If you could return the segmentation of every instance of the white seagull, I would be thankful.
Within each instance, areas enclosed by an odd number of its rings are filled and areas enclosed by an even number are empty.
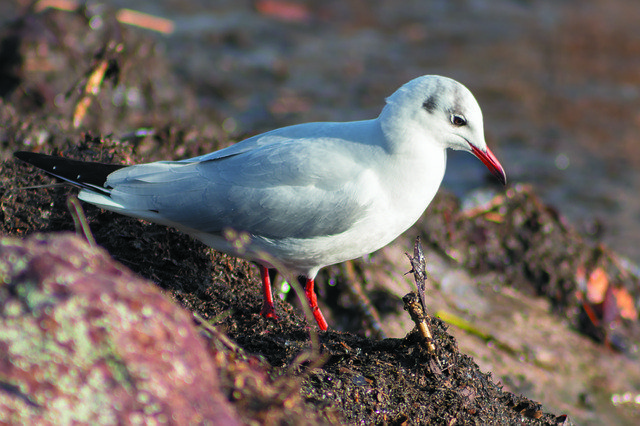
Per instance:
[[[318,306],[313,281],[322,267],[363,256],[387,245],[416,222],[430,203],[439,188],[445,172],[447,148],[467,151],[478,157],[502,183],[506,183],[505,171],[485,143],[481,109],[471,92],[456,80],[428,74],[408,82],[389,97],[378,118],[364,121],[307,123],[278,129],[252,137],[229,147],[202,156],[180,161],[164,161],[128,166],[81,162],[43,154],[16,152],[16,157],[81,188],[78,197],[84,201],[114,212],[178,228],[217,250],[256,262],[260,267],[264,290],[263,315],[275,318],[269,271],[277,265],[299,276],[305,287],[305,294],[320,329],[327,330],[327,324]],[[229,230],[248,237],[246,245],[229,238]]]

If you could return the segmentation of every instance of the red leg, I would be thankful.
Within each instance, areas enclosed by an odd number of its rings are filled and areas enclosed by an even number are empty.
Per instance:
[[[259,265],[263,286],[263,304],[261,314],[262,315],[267,318],[277,318],[275,311],[275,309],[272,291],[271,281],[268,268],[261,265]]]
[[[317,297],[314,290],[314,279],[306,278],[305,294],[314,317],[318,325],[321,330],[326,331],[328,327],[327,323],[317,304]]]

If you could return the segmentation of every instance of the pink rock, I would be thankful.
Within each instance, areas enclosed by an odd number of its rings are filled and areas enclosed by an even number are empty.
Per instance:
[[[216,368],[188,313],[173,303],[154,286],[112,260],[103,249],[91,247],[72,234],[34,235],[26,240],[3,238],[0,244],[0,423],[19,424],[128,424],[135,423],[232,425],[239,423],[233,410],[220,390]]]

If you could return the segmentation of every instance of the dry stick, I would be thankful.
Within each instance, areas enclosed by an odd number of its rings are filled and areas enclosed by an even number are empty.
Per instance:
[[[67,197],[67,206],[73,218],[75,226],[76,232],[79,235],[83,235],[91,247],[96,247],[97,245],[94,236],[93,236],[81,205],[77,197],[73,196]]]
[[[362,282],[358,278],[352,261],[346,261],[345,266],[346,275],[348,282],[346,288],[350,295],[355,298],[364,315],[367,319],[376,338],[381,339],[387,338],[382,326],[381,327],[382,322],[379,314],[364,290]]]
[[[420,238],[419,235],[416,239],[414,246],[414,256],[412,257],[406,253],[405,253],[409,259],[412,267],[412,269],[409,273],[413,272],[418,291],[418,295],[424,312],[426,313],[427,310],[425,288],[425,282],[427,278],[426,269],[426,263],[423,251],[420,242]]]
[[[425,340],[429,354],[435,354],[436,348],[433,342],[433,338],[426,321],[426,306],[425,281],[427,277],[426,273],[425,260],[419,237],[417,237],[414,247],[414,256],[405,253],[409,259],[413,269],[407,273],[414,273],[414,277],[418,291],[418,298],[414,292],[408,294],[403,297],[404,307],[409,313],[421,335]]]
[[[129,9],[119,9],[116,14],[116,18],[120,23],[136,26],[166,34],[172,34],[176,26],[172,20],[159,17],[133,10]]]
[[[82,98],[77,103],[73,115],[73,127],[76,128],[80,127],[85,116],[92,101],[100,92],[102,84],[108,68],[109,62],[107,59],[102,59],[98,65],[94,68],[87,79],[87,82],[84,89]]]
[[[20,190],[29,190],[38,189],[57,188],[69,185],[66,183],[58,182],[60,183],[55,183],[39,185],[24,187],[14,188],[8,189],[5,193],[10,191],[11,190],[17,191]]]
[[[172,20],[129,9],[119,9],[116,13],[116,20],[121,23],[159,32],[163,34],[170,34],[175,30],[175,25]],[[50,8],[70,12],[78,10],[84,3],[78,0],[39,0],[33,7],[37,13]]]
[[[215,326],[210,323],[204,318],[196,311],[192,311],[192,315],[198,322],[200,327],[207,331],[211,336],[216,338],[230,350],[237,354],[246,355],[244,349],[239,346],[227,336],[223,333],[218,330]]]
[[[301,378],[300,376],[293,380],[291,379],[296,376],[292,371],[288,371],[289,375],[281,376],[275,380],[271,389],[261,389],[265,396],[272,400],[276,403],[281,404],[293,395],[297,395],[299,391]],[[198,326],[202,328],[208,333],[211,338],[215,338],[225,346],[238,357],[248,358],[250,354],[222,332],[215,326],[194,310],[192,313],[194,319],[198,322]],[[308,373],[317,366],[309,366]],[[305,354],[310,358],[306,352],[297,356],[298,358]],[[312,363],[317,361],[311,359]]]

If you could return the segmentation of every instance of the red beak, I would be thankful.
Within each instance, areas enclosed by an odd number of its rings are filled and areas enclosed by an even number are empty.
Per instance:
[[[506,175],[504,169],[489,148],[486,148],[486,151],[482,151],[473,145],[470,144],[473,153],[477,158],[481,160],[493,175],[504,185],[506,185]]]

